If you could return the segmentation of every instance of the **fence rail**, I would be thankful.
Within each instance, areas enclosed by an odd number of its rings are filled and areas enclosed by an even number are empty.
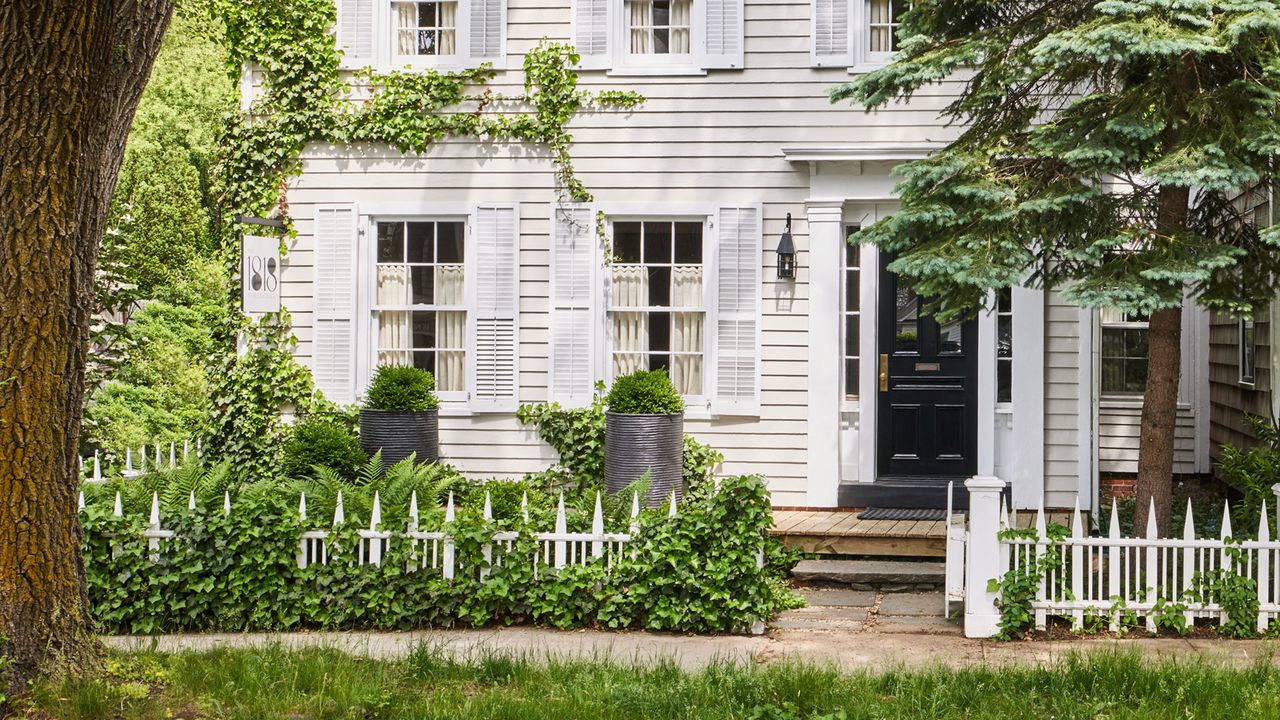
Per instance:
[[[1002,605],[1009,601],[989,582],[1013,579],[1034,587],[1030,603],[1035,627],[1045,629],[1052,618],[1066,618],[1075,629],[1105,625],[1112,630],[1140,625],[1153,632],[1162,622],[1189,625],[1204,619],[1223,625],[1255,624],[1257,632],[1266,632],[1280,616],[1280,539],[1273,538],[1273,518],[1264,502],[1255,539],[1234,538],[1229,505],[1225,505],[1219,537],[1196,537],[1194,512],[1188,501],[1181,538],[1160,537],[1156,529],[1154,501],[1149,506],[1147,525],[1141,536],[1123,537],[1114,500],[1105,537],[1086,534],[1078,503],[1071,516],[1071,528],[1050,534],[1042,501],[1030,529],[1018,530],[1017,512],[1006,509],[1003,496],[1004,483],[995,477],[977,476],[965,482],[971,499],[968,528],[948,524],[947,563],[947,602],[964,599],[965,632],[968,637],[990,637],[999,633]],[[1275,527],[1280,527],[1280,486],[1274,487]],[[1243,594],[1249,617],[1231,617],[1231,604],[1239,616]]]

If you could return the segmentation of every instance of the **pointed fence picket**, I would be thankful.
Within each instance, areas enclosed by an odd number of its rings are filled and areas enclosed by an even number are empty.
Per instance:
[[[1147,524],[1140,537],[1122,537],[1114,500],[1106,535],[1089,537],[1084,528],[1079,507],[1074,508],[1067,536],[1057,539],[1048,537],[1043,506],[1036,513],[1033,536],[1000,536],[996,577],[1012,572],[1041,571],[1032,607],[1036,627],[1043,630],[1052,616],[1067,619],[1079,630],[1089,617],[1105,619],[1113,631],[1125,624],[1139,623],[1152,632],[1161,618],[1180,613],[1188,625],[1200,618],[1224,624],[1231,619],[1204,581],[1220,571],[1246,577],[1256,584],[1259,607],[1256,621],[1259,632],[1265,632],[1280,614],[1280,540],[1273,539],[1269,506],[1264,502],[1255,540],[1233,539],[1229,507],[1224,506],[1221,532],[1217,538],[1197,538],[1191,504],[1187,502],[1182,538],[1160,538],[1156,529],[1154,503],[1149,508]],[[1012,526],[1002,501],[998,512],[1000,531]],[[1276,523],[1280,528],[1280,502],[1271,504],[1277,514]]]

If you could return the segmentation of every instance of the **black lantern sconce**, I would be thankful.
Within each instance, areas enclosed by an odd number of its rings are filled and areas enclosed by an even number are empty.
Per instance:
[[[782,279],[795,279],[796,265],[795,259],[796,255],[795,247],[792,236],[792,217],[789,212],[786,216],[786,225],[777,248],[777,278]]]

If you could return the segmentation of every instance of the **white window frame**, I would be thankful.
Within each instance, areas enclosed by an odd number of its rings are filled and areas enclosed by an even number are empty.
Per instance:
[[[1107,389],[1104,385],[1104,360],[1108,357],[1104,353],[1105,341],[1104,336],[1106,329],[1131,330],[1136,330],[1140,329],[1149,332],[1150,321],[1137,321],[1128,319],[1128,313],[1121,313],[1127,319],[1117,322],[1108,322],[1103,319],[1103,310],[1098,313],[1099,319],[1099,343],[1098,368],[1099,376],[1098,385],[1101,398],[1105,399],[1125,401],[1141,401],[1144,395],[1144,391],[1120,391]],[[1149,347],[1147,360],[1149,373]]]
[[[996,403],[998,408],[1011,408],[1013,404],[1013,399],[1016,394],[1015,387],[1014,367],[1016,360],[1016,344],[1014,336],[1014,319],[1013,288],[1009,287],[995,293],[995,306],[992,313],[994,319],[993,328],[993,333],[996,346],[995,355],[995,367],[996,373],[994,379]],[[1002,357],[999,352],[1000,334],[1000,329],[1002,322],[1008,322],[1009,332],[1010,354],[1006,357]],[[1009,400],[1000,400],[1000,369],[1002,365],[1007,365],[1009,370]],[[1000,305],[1002,294],[1007,298],[1007,309],[1001,309]]]
[[[1237,338],[1238,342],[1237,355],[1239,374],[1238,381],[1241,386],[1253,388],[1256,384],[1257,350],[1257,328],[1255,320],[1251,317],[1242,317],[1238,320],[1237,329]],[[1246,327],[1249,332],[1249,342],[1246,346]],[[1248,358],[1246,361],[1246,347],[1248,351]]]
[[[842,409],[846,412],[856,411],[861,398],[858,380],[861,376],[863,363],[868,362],[862,342],[862,326],[866,320],[862,302],[862,289],[867,282],[866,269],[863,265],[864,260],[861,245],[851,246],[858,263],[856,268],[851,267],[848,262],[849,247],[847,243],[847,238],[862,227],[861,223],[841,222],[846,245],[841,257],[840,284],[841,319],[840,332],[841,367],[840,368]],[[852,316],[858,317],[859,336],[854,339],[857,345],[857,356],[848,356],[848,319]],[[851,271],[857,274],[859,281],[859,290],[857,310],[850,310],[848,300],[848,279]],[[851,388],[846,365],[851,358],[858,362],[858,369]]]
[[[633,210],[628,212],[606,213],[606,224],[609,247],[613,248],[614,224],[620,222],[697,222],[702,224],[703,309],[702,376],[702,393],[694,395],[681,395],[685,402],[687,416],[693,418],[709,417],[713,392],[708,389],[715,387],[714,333],[717,317],[713,284],[716,278],[716,238],[714,222],[718,208],[700,212],[684,212],[659,206],[652,212]],[[604,324],[602,336],[604,340],[602,378],[610,387],[615,379],[613,357],[615,341],[610,314],[613,310],[612,272],[610,267],[605,273],[606,278],[602,318]]]
[[[449,70],[467,67],[470,54],[470,30],[471,0],[456,0],[455,39],[456,44],[455,53],[451,55],[424,55],[402,56],[395,53],[398,46],[397,29],[391,6],[399,0],[375,0],[377,4],[375,12],[375,35],[374,50],[380,67],[396,69],[410,68],[415,69],[442,69]]]
[[[705,75],[704,61],[705,51],[705,15],[701,6],[706,0],[691,0],[690,19],[690,52],[686,54],[633,54],[629,51],[630,43],[629,15],[626,0],[612,0],[617,8],[610,19],[610,31],[609,48],[612,61],[608,75]]]
[[[878,69],[890,63],[896,53],[892,52],[873,52],[870,48],[871,44],[870,19],[870,0],[849,0],[852,4],[850,15],[851,25],[849,35],[852,46],[851,53],[853,64],[848,71],[852,73],[863,73]]]
[[[376,204],[361,207],[358,265],[356,278],[357,296],[356,321],[356,361],[357,397],[364,396],[378,363],[377,328],[375,317],[377,282],[377,224],[381,222],[462,222],[464,226],[464,290],[467,332],[465,375],[468,385],[464,391],[437,391],[442,416],[471,415],[470,396],[473,389],[469,384],[474,373],[475,355],[472,339],[477,310],[475,300],[476,270],[476,251],[473,232],[473,220],[469,207],[460,203],[411,204],[395,203],[382,205]]]

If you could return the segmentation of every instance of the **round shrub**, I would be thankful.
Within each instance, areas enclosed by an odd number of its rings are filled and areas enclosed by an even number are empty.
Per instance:
[[[638,371],[620,377],[615,380],[605,399],[610,412],[623,414],[678,414],[684,412],[684,402],[673,386],[664,369],[652,371]]]
[[[393,411],[425,411],[438,408],[438,398],[434,395],[435,384],[433,375],[428,371],[409,366],[395,365],[380,365],[376,370],[366,397],[365,407],[369,409]]]
[[[284,448],[282,463],[283,474],[290,479],[311,476],[316,465],[327,467],[347,477],[353,476],[357,468],[367,460],[366,454],[361,450],[358,437],[348,429],[335,422],[327,420],[310,420],[301,423],[294,428],[290,438]]]

